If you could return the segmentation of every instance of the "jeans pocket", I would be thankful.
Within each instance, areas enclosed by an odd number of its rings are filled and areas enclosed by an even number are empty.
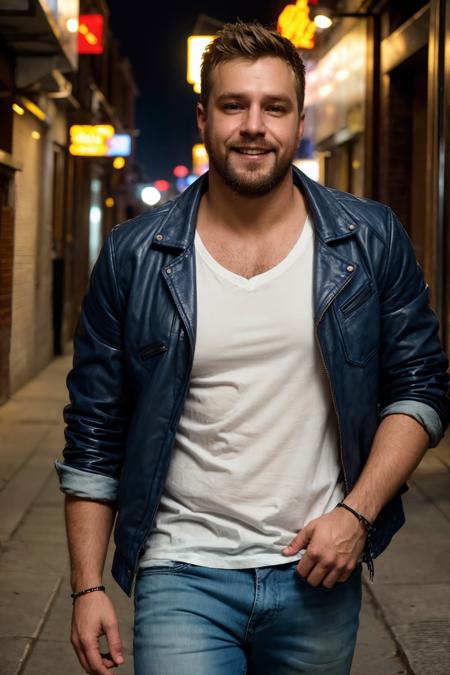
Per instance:
[[[186,562],[173,560],[165,560],[158,564],[140,568],[137,576],[147,576],[153,574],[174,574],[181,571],[186,569],[192,565]]]

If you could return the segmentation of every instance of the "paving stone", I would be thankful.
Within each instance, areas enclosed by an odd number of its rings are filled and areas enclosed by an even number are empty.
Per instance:
[[[409,491],[405,496],[405,501],[407,524],[395,536],[389,547],[380,557],[375,560],[375,588],[378,583],[390,583],[394,584],[413,583],[421,584],[425,581],[435,583],[450,583],[450,565],[442,563],[450,559],[450,522],[436,507],[429,498],[420,493],[412,483]]]
[[[22,570],[16,571],[8,570],[7,574],[2,570],[0,576],[0,638],[13,638],[18,637],[31,638],[34,634],[45,613],[46,608],[61,579],[56,575],[51,573],[46,570],[44,574],[40,571],[24,574]]]
[[[54,452],[43,450],[33,454],[2,490],[0,494],[0,512],[2,516],[0,523],[0,540],[2,544],[8,540],[23,518],[43,487],[50,474],[54,471],[52,463]]]
[[[1,667],[0,671],[1,675],[16,675],[18,667],[25,653],[29,640],[25,638],[14,637],[12,638],[4,638],[0,637],[0,643]]]
[[[62,424],[62,403],[58,400],[50,400],[36,398],[23,401],[16,399],[12,399],[4,406],[0,407],[0,422],[12,422],[24,424],[42,424],[47,425],[58,424]],[[8,410],[5,409],[7,405]]]
[[[446,463],[442,460],[440,456],[434,449],[430,449],[425,455],[420,463],[416,469],[415,474],[432,473],[432,474],[441,473],[448,473],[449,469]]]
[[[363,587],[363,600],[360,618],[360,624],[355,653],[351,670],[351,675],[397,675],[406,671],[403,663],[397,652],[395,642],[387,630],[364,585]]]
[[[372,588],[378,602],[383,608],[384,616],[390,625],[410,623],[416,623],[422,621],[446,620],[450,618],[450,586],[446,584],[434,584],[424,583],[422,584],[376,584]]]
[[[46,426],[38,425],[8,424],[2,423],[0,426],[0,479],[6,482],[10,481],[16,472],[23,466],[33,453],[38,446],[40,441],[49,436],[50,429]]]
[[[446,472],[448,473],[435,475],[425,474],[414,475],[414,483],[434,504],[446,518],[450,520],[450,472]]]
[[[439,458],[448,468],[450,471],[450,432],[449,430],[444,438],[437,447],[433,449],[435,453]]]
[[[411,624],[394,625],[393,630],[407,657],[412,670],[415,675],[449,675],[450,671],[450,619],[445,620],[423,621]]]

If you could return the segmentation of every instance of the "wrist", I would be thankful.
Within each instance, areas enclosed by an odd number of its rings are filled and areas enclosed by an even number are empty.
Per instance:
[[[103,585],[99,585],[97,586],[91,587],[80,590],[78,592],[74,592],[70,595],[72,599],[74,605],[75,601],[82,597],[89,595],[92,593],[100,592],[105,593],[105,586]]]
[[[362,513],[358,511],[352,507],[344,501],[340,501],[335,507],[346,511],[356,520],[358,520],[360,525],[369,537],[375,529],[371,521]]]
[[[84,589],[89,588],[101,586],[103,583],[102,577],[95,575],[87,576],[72,576],[70,585],[73,593],[76,593]]]

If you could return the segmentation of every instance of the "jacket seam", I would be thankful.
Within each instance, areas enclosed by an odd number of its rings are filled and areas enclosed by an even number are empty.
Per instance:
[[[387,216],[389,220],[388,223],[390,227],[389,237],[387,245],[387,251],[386,258],[382,275],[382,281],[381,285],[383,292],[385,287],[385,282],[387,273],[390,263],[392,251],[393,233],[394,226],[393,217],[393,213],[390,207],[386,207]]]
[[[117,274],[116,270],[117,266],[116,261],[116,253],[114,243],[114,231],[112,231],[110,240],[111,260],[111,264],[113,276],[116,300],[120,306],[120,296],[117,278]]]

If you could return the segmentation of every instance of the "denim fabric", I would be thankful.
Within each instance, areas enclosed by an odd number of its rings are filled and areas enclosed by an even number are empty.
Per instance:
[[[357,567],[348,581],[331,589],[313,587],[298,575],[296,568],[297,561],[275,566],[240,570],[218,569],[174,561],[162,561],[160,566],[142,569],[138,574],[135,591],[135,610],[134,647],[135,675],[292,675],[296,674],[349,675],[356,639],[361,601],[361,566]]]
[[[119,481],[111,477],[77,469],[59,461],[55,461],[55,467],[60,479],[60,489],[67,494],[79,497],[98,501],[113,502],[116,500]]]
[[[430,437],[430,447],[435,447],[441,439],[443,434],[443,426],[439,417],[435,410],[430,406],[419,401],[407,400],[403,400],[391,404],[382,410],[381,415],[381,419],[392,414],[405,414],[415,419],[418,423],[422,425]]]

